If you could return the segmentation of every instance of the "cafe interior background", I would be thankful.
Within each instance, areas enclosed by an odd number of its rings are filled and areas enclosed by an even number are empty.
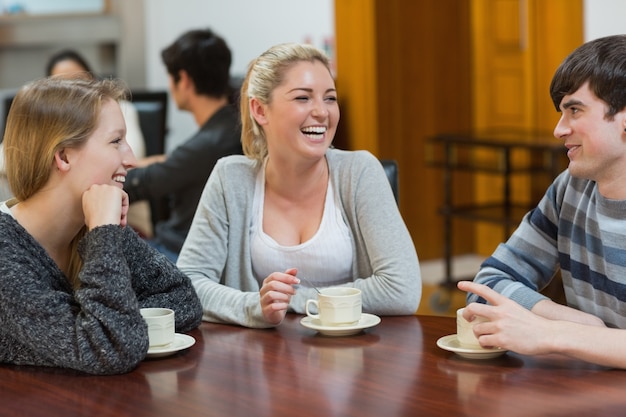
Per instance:
[[[518,130],[549,138],[558,117],[549,99],[548,86],[553,72],[564,57],[582,42],[615,33],[626,33],[626,2],[621,0],[155,0],[0,0],[0,106],[25,82],[42,76],[48,55],[67,46],[81,51],[99,74],[121,77],[133,90],[167,90],[167,77],[159,52],[185,30],[209,26],[226,39],[233,52],[232,76],[243,77],[249,61],[275,43],[291,41],[311,43],[325,50],[333,62],[342,114],[335,145],[347,149],[367,149],[382,159],[395,159],[399,168],[399,207],[414,241],[421,262],[424,293],[419,313],[450,315],[465,299],[447,284],[462,278],[471,278],[481,262],[503,239],[503,225],[487,221],[453,219],[448,247],[452,268],[448,277],[443,256],[445,247],[444,220],[440,212],[444,199],[444,179],[436,137],[444,133]],[[452,174],[451,197],[461,205],[497,201],[506,186],[501,176],[463,170]],[[538,178],[527,172],[512,179],[511,194],[516,203],[531,205],[537,202],[551,178]],[[192,117],[169,103],[166,148],[170,150],[196,130]],[[466,154],[481,164],[489,164],[499,157],[466,149]],[[529,156],[517,155],[512,162],[523,164]]]

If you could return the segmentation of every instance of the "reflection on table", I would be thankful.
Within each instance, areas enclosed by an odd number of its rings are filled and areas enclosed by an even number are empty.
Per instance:
[[[170,357],[146,360],[133,372],[123,375],[105,377],[84,375],[65,370],[0,365],[0,399],[5,415],[46,416],[230,416],[521,416],[621,415],[626,389],[626,372],[608,369],[560,356],[527,357],[510,352],[494,360],[467,360],[435,346],[438,338],[455,332],[455,318],[427,316],[383,317],[379,325],[354,336],[344,337],[326,337],[300,325],[301,316],[289,314],[284,323],[276,329],[255,330],[232,326],[204,323],[190,334],[197,340],[195,345]]]

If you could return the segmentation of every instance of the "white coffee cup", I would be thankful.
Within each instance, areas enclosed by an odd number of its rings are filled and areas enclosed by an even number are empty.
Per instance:
[[[362,309],[361,292],[359,289],[347,287],[331,287],[320,289],[317,300],[311,299],[306,301],[305,309],[308,316],[319,321],[325,326],[347,326],[355,324],[360,320]],[[319,314],[315,314],[310,311],[310,305],[315,305]]]
[[[140,312],[148,326],[149,343],[150,347],[161,347],[173,343],[175,336],[175,313],[173,310],[166,308],[141,308]]]
[[[473,320],[469,322],[462,316],[464,308],[459,308],[456,313],[457,319],[457,339],[459,343],[460,347],[464,348],[473,349],[478,349],[482,348],[479,342],[474,333],[472,326],[477,323],[485,322],[487,319],[483,317],[479,316],[475,316]]]

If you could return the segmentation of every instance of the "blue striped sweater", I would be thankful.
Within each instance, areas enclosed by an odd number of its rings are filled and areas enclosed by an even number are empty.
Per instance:
[[[567,302],[569,306],[599,317],[610,327],[626,328],[626,211],[626,201],[610,200],[601,195],[594,181],[572,177],[567,170],[556,178],[536,208],[526,214],[518,228],[507,242],[499,245],[495,252],[482,265],[474,281],[488,286],[529,309],[545,297],[538,292],[548,284],[560,267]],[[485,302],[473,294],[468,294],[468,301]]]

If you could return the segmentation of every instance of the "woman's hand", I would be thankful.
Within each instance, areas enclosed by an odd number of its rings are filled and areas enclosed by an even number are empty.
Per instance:
[[[83,193],[82,202],[85,223],[89,230],[101,225],[112,224],[119,225],[123,227],[127,225],[127,217],[129,202],[128,195],[121,189],[116,186],[95,184]]]
[[[281,323],[285,316],[288,308],[291,297],[295,292],[293,285],[297,284],[301,281],[295,276],[297,272],[296,268],[287,269],[284,273],[279,272],[275,272],[269,275],[263,282],[260,292],[260,302],[264,318],[269,324],[277,325]]]

